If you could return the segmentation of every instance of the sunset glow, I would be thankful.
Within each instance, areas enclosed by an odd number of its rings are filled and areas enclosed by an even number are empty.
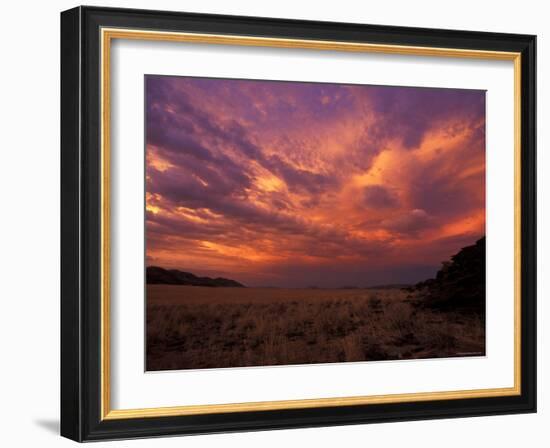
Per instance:
[[[392,283],[413,283],[433,276],[444,260],[485,234],[485,91],[470,90],[416,88],[154,76],[146,76],[146,264],[183,270],[199,275],[231,278],[248,286],[319,287],[365,286]]]

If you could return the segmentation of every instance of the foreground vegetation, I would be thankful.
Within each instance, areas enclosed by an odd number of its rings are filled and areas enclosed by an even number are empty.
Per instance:
[[[248,288],[212,288],[196,286],[166,285],[147,285],[147,370],[188,369],[385,360],[450,357],[485,354],[485,334],[484,316],[482,312],[443,310],[424,306],[422,290],[384,289],[288,289]]]

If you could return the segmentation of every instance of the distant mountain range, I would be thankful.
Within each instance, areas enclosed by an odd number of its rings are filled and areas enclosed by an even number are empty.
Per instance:
[[[219,278],[199,277],[191,273],[177,270],[175,269],[166,269],[155,266],[149,266],[146,270],[146,284],[153,284],[185,285],[194,286],[221,287],[245,287],[244,285],[234,280],[218,277]]]
[[[365,288],[366,289],[402,289],[413,286],[410,284],[394,283],[396,284],[383,284],[370,286]]]

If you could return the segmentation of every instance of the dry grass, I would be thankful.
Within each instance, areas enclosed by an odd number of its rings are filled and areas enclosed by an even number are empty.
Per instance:
[[[147,285],[147,370],[156,370],[210,368],[406,359],[480,355],[484,353],[485,339],[484,324],[480,316],[448,312],[442,313],[420,308],[401,290],[342,290],[304,289],[300,290],[239,288],[217,288],[159,285]]]

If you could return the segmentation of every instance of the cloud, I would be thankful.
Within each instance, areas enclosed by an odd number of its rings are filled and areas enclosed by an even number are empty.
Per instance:
[[[364,202],[367,207],[372,208],[389,208],[396,207],[399,203],[398,196],[391,190],[381,185],[369,185],[364,188],[363,192]]]
[[[484,232],[485,140],[485,95],[483,91],[236,80],[157,76],[146,76],[146,119],[147,259],[168,267],[183,267],[199,274],[228,275],[235,271],[247,285],[271,284],[305,286],[319,273],[333,286],[394,276],[394,282],[424,275],[428,266],[437,267],[441,260]]]
[[[414,209],[388,219],[383,220],[381,223],[384,228],[393,231],[411,236],[416,236],[418,232],[427,228],[432,224],[432,219],[423,209]]]
[[[476,90],[400,87],[380,87],[371,91],[369,96],[373,113],[380,117],[376,131],[385,136],[398,134],[404,146],[409,149],[418,147],[429,130],[439,127],[443,123],[458,117],[476,117],[483,116],[485,112],[485,99],[484,92]]]

